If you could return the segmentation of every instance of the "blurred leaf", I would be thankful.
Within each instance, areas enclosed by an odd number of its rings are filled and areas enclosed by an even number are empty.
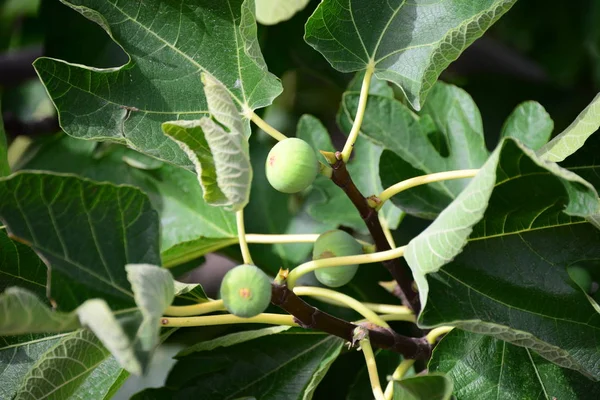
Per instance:
[[[577,117],[570,126],[544,146],[537,151],[538,156],[551,161],[559,162],[563,160],[583,146],[586,140],[595,132],[600,128],[600,93],[594,99]]]
[[[559,367],[549,362],[530,349],[513,345],[491,337],[454,329],[437,346],[429,363],[429,370],[433,372],[444,372],[454,383],[454,394],[461,400],[496,398],[525,400],[536,399],[590,399],[600,397],[600,383],[591,381],[575,371]]]
[[[256,6],[256,20],[263,25],[274,25],[289,19],[295,14],[306,6],[310,0],[255,0]]]
[[[95,22],[99,23],[132,59],[123,67],[101,70],[47,58],[38,59],[34,64],[59,112],[61,125],[68,134],[79,138],[108,140],[126,144],[149,155],[192,170],[193,164],[179,146],[161,132],[161,123],[178,119],[196,120],[206,116],[208,109],[200,76],[201,71],[211,74],[224,85],[239,105],[251,109],[267,106],[282,90],[277,78],[268,73],[257,42],[253,2],[240,0],[214,1],[194,7],[174,0],[164,1],[148,0],[140,10],[138,3],[117,4],[100,0],[65,0],[64,3]],[[221,32],[215,37],[212,32]]]
[[[554,124],[551,118],[542,105],[534,101],[530,101],[519,104],[506,120],[502,129],[501,137],[512,137],[521,141],[524,145],[533,150],[537,150],[547,143],[553,131]]]
[[[256,332],[261,336],[249,342],[239,340],[251,339],[257,335],[250,333],[245,333],[231,341],[224,338],[208,342],[194,352],[180,358],[170,374],[165,388],[147,390],[136,395],[133,399],[169,399],[174,397],[187,396],[209,400],[226,398],[297,399],[310,399],[316,387],[340,352],[344,343],[341,339],[316,332],[289,330],[276,334],[272,328]]]
[[[393,400],[449,400],[452,398],[453,386],[453,382],[443,374],[426,374],[407,378],[400,380],[394,381],[394,385]]]
[[[376,77],[394,82],[402,88],[412,106],[417,110],[421,108],[429,91],[433,86],[441,72],[508,10],[516,0],[483,0],[465,7],[461,0],[446,0],[433,3],[408,3],[402,0],[387,1],[381,0],[362,2],[354,0],[324,0],[307,22],[305,40],[318,51],[339,71],[346,72],[365,70],[370,66],[374,68]]]
[[[0,177],[5,176],[10,174],[10,167],[8,163],[8,149],[7,140],[5,134],[3,120],[0,114]],[[1,103],[0,108],[1,110]]]
[[[384,151],[379,162],[379,172],[383,186],[388,187],[400,181],[417,176],[451,170],[479,168],[489,156],[485,146],[481,117],[475,104],[467,93],[455,86],[439,82],[432,90],[428,101],[418,117],[400,102],[392,98],[373,95],[369,96],[361,133],[378,146],[388,151]],[[392,202],[404,211],[417,216],[432,219],[448,205],[464,188],[469,182],[464,180],[454,180],[436,183],[415,188],[392,197]],[[358,94],[349,91],[344,96],[339,118],[340,124],[345,130],[349,130],[358,106]],[[449,152],[448,156],[443,156],[432,142],[429,135],[432,128]]]
[[[565,267],[578,262],[600,257],[600,233],[582,218],[597,213],[599,205],[598,195],[590,184],[571,172],[539,159],[536,154],[507,138],[462,193],[426,230],[409,243],[405,255],[418,285],[423,309],[419,317],[420,326],[428,327],[450,323],[468,330],[489,335],[536,350],[542,356],[559,365],[577,370],[589,376],[600,377],[594,338],[600,326],[600,317],[580,288],[571,281]]]

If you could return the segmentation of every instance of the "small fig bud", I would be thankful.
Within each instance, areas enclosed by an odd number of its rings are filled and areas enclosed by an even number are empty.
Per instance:
[[[319,171],[319,164],[315,152],[309,144],[302,140],[297,138],[288,138],[277,143],[271,150],[268,155],[266,163],[266,175],[269,182],[276,190],[285,193],[294,193],[302,191],[312,184]]]
[[[567,271],[570,277],[585,293],[590,294],[592,287],[592,279],[589,272],[585,268],[575,265],[567,267]]]
[[[313,260],[335,257],[355,255],[362,254],[362,246],[349,234],[340,230],[333,230],[324,233],[319,236],[314,244],[313,253]],[[317,269],[315,272],[316,278],[323,284],[330,287],[339,287],[344,285],[351,281],[355,274],[358,268],[357,264],[350,265]]]
[[[220,289],[220,294],[226,308],[230,313],[239,317],[247,318],[255,316],[265,311],[271,300],[271,286],[269,277],[261,270],[254,265],[244,264],[236,267],[227,272],[223,279]]]

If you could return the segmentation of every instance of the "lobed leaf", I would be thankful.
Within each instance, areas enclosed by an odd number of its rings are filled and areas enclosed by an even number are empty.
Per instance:
[[[516,0],[486,0],[475,3],[465,0],[451,0],[416,2],[407,2],[403,0],[380,0],[365,2],[357,0],[324,0],[317,8],[306,24],[305,40],[325,57],[333,67],[342,72],[351,72],[373,68],[375,77],[393,82],[401,87],[412,106],[418,110],[422,107],[428,94],[442,71],[506,12],[511,8]]]
[[[268,105],[282,90],[278,79],[268,72],[258,46],[254,16],[255,3],[251,0],[219,0],[186,2],[149,0],[128,2],[97,0],[62,0],[62,2],[98,24],[128,53],[130,61],[120,68],[98,69],[47,58],[38,59],[34,65],[58,111],[61,126],[68,134],[79,138],[114,141],[125,144],[146,154],[192,170],[194,166],[180,147],[161,132],[161,123],[174,120],[196,120],[206,116],[209,110],[200,77],[201,72],[210,74],[222,82],[240,107],[254,109]]]
[[[600,325],[600,317],[586,296],[569,278],[565,268],[569,265],[598,257],[600,234],[584,218],[597,212],[599,205],[598,195],[591,185],[576,175],[551,163],[541,160],[533,153],[512,140],[505,140],[458,198],[421,234],[408,244],[405,256],[417,281],[423,308],[418,321],[423,327],[450,323],[472,331],[487,334],[520,346],[531,348],[547,359],[561,366],[574,369],[593,377],[599,377],[597,344],[593,340]]]

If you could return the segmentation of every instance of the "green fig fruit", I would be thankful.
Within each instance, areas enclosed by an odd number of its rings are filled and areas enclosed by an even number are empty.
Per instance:
[[[266,166],[266,175],[268,180],[272,187],[281,192],[286,193],[296,193],[302,191],[312,184],[319,171],[319,165],[314,149],[306,142],[297,138],[288,138],[279,142],[272,148],[267,157]]]
[[[575,265],[567,267],[567,271],[570,277],[577,285],[581,287],[584,292],[589,294],[591,292],[592,284],[592,279],[590,274],[585,268]]]
[[[271,300],[271,283],[269,277],[260,269],[253,265],[245,264],[236,267],[227,272],[223,279],[220,289],[220,294],[226,308],[230,313],[239,317],[247,318],[255,316],[265,311]]]
[[[361,244],[356,241],[350,234],[340,230],[334,230],[323,233],[319,236],[314,244],[313,253],[313,260],[328,258],[362,254],[363,250]],[[357,264],[350,265],[317,269],[315,272],[316,278],[323,284],[330,287],[340,287],[350,282],[356,273],[358,268]]]

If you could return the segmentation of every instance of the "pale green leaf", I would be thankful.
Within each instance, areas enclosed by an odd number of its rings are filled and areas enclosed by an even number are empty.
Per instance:
[[[594,99],[565,130],[536,152],[539,156],[550,161],[560,162],[575,152],[584,145],[585,141],[595,132],[600,128],[600,93]]]
[[[235,211],[243,209],[249,199],[252,176],[252,169],[249,157],[249,149],[247,140],[250,134],[250,129],[247,121],[243,121],[233,102],[230,95],[222,84],[209,75],[203,75],[206,96],[210,113],[220,124],[210,118],[206,117],[196,121],[176,121],[164,123],[163,128],[166,134],[177,142],[194,163],[199,180],[204,192],[204,198],[209,204],[227,206]]]
[[[33,333],[40,333],[63,332],[73,330],[79,327],[79,323],[76,316],[70,313],[55,312],[49,309],[47,305],[41,302],[37,296],[26,290],[18,287],[10,287],[0,294],[0,309],[2,312],[2,318],[0,321],[0,336],[6,336]]]
[[[97,0],[62,0],[65,4],[101,26],[129,55],[130,61],[122,67],[106,69],[93,68],[43,57],[35,62],[35,67],[58,111],[61,125],[68,134],[79,138],[118,141],[149,155],[192,170],[194,166],[179,146],[162,133],[161,124],[167,121],[200,119],[209,112],[200,76],[204,71],[222,82],[240,107],[254,109],[268,105],[281,91],[279,80],[268,72],[258,46],[254,16],[255,5],[252,0],[216,0],[190,4],[175,0],[145,0],[142,7],[140,3]]]
[[[308,4],[310,0],[255,0],[256,6],[256,20],[263,25],[274,25],[289,19],[295,14],[303,9]]]
[[[547,143],[551,135],[554,128],[554,122],[541,104],[534,101],[528,101],[518,105],[509,116],[502,127],[501,137],[512,137],[517,139],[532,150],[537,150]]]
[[[461,54],[463,50],[478,38],[514,4],[516,0],[484,0],[476,2],[461,0],[452,0],[409,2],[402,0],[378,0],[372,1],[350,0],[324,0],[307,22],[305,39],[310,45],[323,54],[333,67],[343,72],[359,71],[374,67],[375,77],[393,82],[400,86],[415,109],[420,109],[441,72]]]

